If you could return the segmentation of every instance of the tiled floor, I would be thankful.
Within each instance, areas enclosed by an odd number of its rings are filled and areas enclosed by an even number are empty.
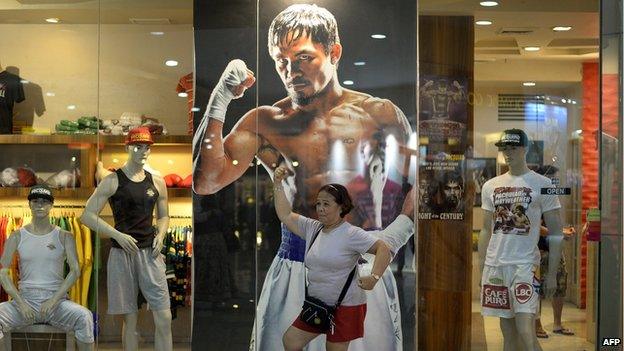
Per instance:
[[[586,340],[585,318],[585,310],[577,309],[574,305],[566,303],[563,312],[563,325],[575,332],[575,336],[565,336],[552,333],[552,309],[549,302],[545,302],[541,318],[544,329],[550,336],[546,339],[538,339],[544,351],[553,350],[565,350],[567,351],[594,350],[595,346]],[[485,317],[483,322],[487,347],[486,349],[482,347],[477,348],[473,347],[472,350],[503,350],[502,334],[500,330],[498,318],[492,317]],[[476,312],[481,308],[478,300],[473,302],[472,310]]]

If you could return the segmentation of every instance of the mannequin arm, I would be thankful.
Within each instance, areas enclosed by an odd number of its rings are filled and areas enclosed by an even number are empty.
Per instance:
[[[484,268],[487,250],[492,233],[492,222],[493,212],[484,209],[483,214],[483,219],[482,228],[479,237],[478,246],[478,250],[480,261],[480,271],[482,275],[483,269]]]
[[[15,231],[10,235],[5,244],[3,253],[0,259],[0,280],[2,287],[7,293],[10,296],[19,303],[25,303],[14,284],[9,274],[11,265],[13,260],[14,254],[20,241],[20,231]]]
[[[78,279],[80,275],[80,270],[75,243],[73,235],[66,231],[60,231],[60,239],[64,246],[65,250],[66,260],[69,267],[69,271],[59,289],[55,292],[51,298],[43,303],[40,310],[45,317],[57,304],[60,300],[74,284]]]
[[[133,253],[139,252],[136,244],[136,240],[129,235],[120,232],[101,218],[99,215],[109,199],[116,192],[118,185],[117,175],[113,173],[103,179],[87,202],[84,210],[79,220],[88,227],[97,232],[98,235],[103,238],[113,238],[126,252]]]
[[[166,185],[162,177],[153,175],[154,184],[159,192],[156,209],[157,213],[157,233],[152,246],[153,248],[153,255],[158,255],[162,248],[164,239],[168,229],[170,219],[168,209],[168,195]]]

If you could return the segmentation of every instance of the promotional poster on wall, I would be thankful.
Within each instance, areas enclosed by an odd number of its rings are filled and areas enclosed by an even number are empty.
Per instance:
[[[206,101],[208,106],[197,127],[193,142],[195,204],[196,218],[205,218],[205,212],[226,210],[228,199],[236,198],[230,185],[240,183],[244,177],[257,185],[256,195],[264,193],[259,184],[271,183],[276,169],[281,166],[288,169],[288,176],[281,184],[295,214],[318,219],[316,211],[317,194],[323,185],[337,183],[347,188],[355,207],[345,218],[349,223],[368,231],[380,230],[397,218],[414,175],[404,166],[410,156],[401,154],[415,129],[416,103],[416,13],[415,2],[359,0],[301,2],[295,1],[261,0],[258,7],[237,9],[233,4],[196,3],[195,14],[196,21],[197,101]],[[233,263],[222,271],[236,277],[248,277],[243,282],[226,276],[207,284],[209,289],[229,281],[238,286],[222,296],[238,296],[243,304],[253,303],[253,311],[241,336],[247,338],[250,350],[283,350],[282,337],[297,318],[304,300],[306,241],[283,226],[273,230],[258,230],[253,236],[240,234],[241,243]],[[352,340],[348,350],[398,350],[414,348],[413,329],[413,315],[407,312],[414,306],[413,285],[399,288],[389,268],[374,289],[366,294],[367,311],[363,336]],[[258,228],[272,228],[267,223],[276,218],[271,197],[255,196],[251,193],[245,204],[254,216]],[[201,230],[209,231],[210,220],[196,226],[195,245],[203,247],[202,240],[210,240]],[[323,334],[307,345],[307,350],[325,350],[326,338]],[[366,258],[369,263],[360,266],[360,275],[369,274],[374,259],[373,255]],[[201,260],[196,256],[196,269],[201,277]],[[215,250],[215,242],[205,245],[208,250]],[[205,328],[196,316],[195,327]],[[222,328],[229,324],[226,320],[214,327]],[[213,261],[206,252],[206,263]],[[243,227],[235,222],[232,229]],[[223,20],[229,15],[234,22]]]
[[[436,156],[430,155],[424,160],[420,162],[419,175],[419,202],[418,217],[422,220],[463,220],[465,212],[465,199],[464,194],[465,188],[464,171],[463,173],[464,155],[446,155],[442,153]]]
[[[419,129],[421,139],[426,138],[428,144],[444,144],[452,146],[456,146],[460,149],[465,148],[466,138],[466,126],[468,110],[467,79],[462,77],[456,77],[452,78],[436,76],[425,76],[421,76],[420,85],[420,98]]]

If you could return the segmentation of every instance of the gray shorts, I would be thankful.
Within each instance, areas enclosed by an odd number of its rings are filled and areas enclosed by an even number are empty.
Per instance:
[[[74,331],[76,339],[84,343],[94,343],[94,329],[92,312],[86,308],[65,298],[63,298],[51,312],[44,318],[37,312],[35,320],[26,320],[19,311],[17,304],[14,300],[7,302],[0,303],[0,336],[3,337],[3,331],[7,332],[14,329],[38,323],[45,323],[67,331]],[[54,291],[34,289],[25,289],[20,292],[26,303],[39,313],[41,304],[51,298],[54,293]]]
[[[108,259],[107,270],[108,314],[123,314],[134,313],[138,311],[137,301],[139,289],[153,311],[170,310],[170,300],[165,271],[164,255],[160,254],[156,257],[152,257],[152,248],[141,248],[137,254],[128,254],[123,249],[111,248]]]

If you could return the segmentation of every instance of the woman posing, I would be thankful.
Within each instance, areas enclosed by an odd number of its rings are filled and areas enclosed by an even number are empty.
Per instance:
[[[286,351],[302,350],[308,343],[321,334],[327,334],[326,351],[347,350],[351,340],[363,337],[364,323],[366,312],[366,295],[364,290],[372,290],[391,261],[392,253],[387,244],[377,236],[387,236],[386,231],[411,231],[413,224],[409,217],[413,217],[413,204],[412,193],[408,194],[401,215],[387,230],[375,235],[346,222],[344,218],[353,208],[352,201],[346,188],[339,184],[329,184],[322,186],[317,195],[316,208],[318,220],[311,219],[294,213],[281,185],[283,180],[288,176],[288,169],[279,166],[274,173],[274,195],[276,212],[280,220],[289,230],[306,240],[306,250],[305,263],[307,270],[306,300],[300,315],[283,335],[283,343]],[[359,257],[366,252],[376,255],[371,274],[360,277],[358,273],[357,264]]]

